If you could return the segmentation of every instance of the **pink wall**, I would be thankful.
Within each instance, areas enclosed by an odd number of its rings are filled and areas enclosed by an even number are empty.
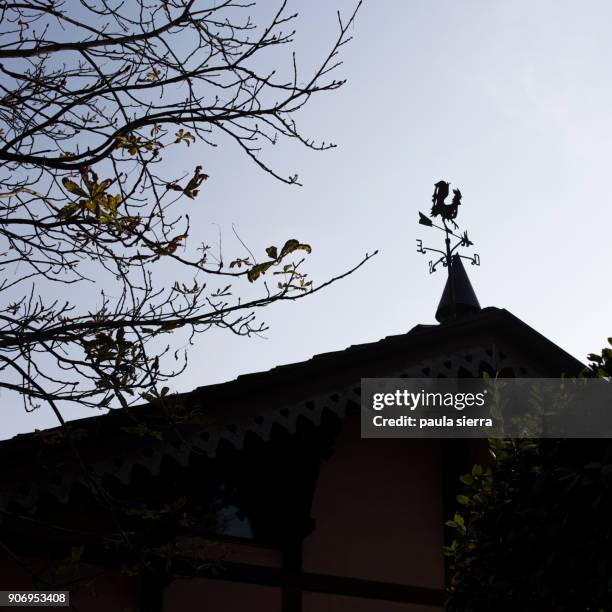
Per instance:
[[[332,457],[323,464],[311,514],[316,519],[316,529],[304,542],[304,571],[323,573],[425,587],[442,588],[444,579],[442,494],[439,440],[361,439],[359,417],[351,417],[346,420]]]
[[[369,599],[362,599],[350,597],[310,593],[305,593],[303,601],[303,612],[442,612],[444,608],[431,607]]]
[[[193,579],[176,580],[164,590],[164,610],[170,612],[281,612],[281,592],[278,588],[197,578]]]

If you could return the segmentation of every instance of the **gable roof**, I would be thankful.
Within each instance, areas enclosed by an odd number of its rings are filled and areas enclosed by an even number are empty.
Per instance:
[[[490,307],[478,312],[437,325],[417,325],[407,333],[387,337],[377,342],[354,345],[344,350],[320,354],[306,361],[276,367],[268,371],[244,375],[228,382],[205,386],[168,398],[191,412],[192,416],[158,438],[134,433],[134,427],[143,426],[154,429],[165,422],[162,410],[149,404],[73,421],[69,425],[83,435],[81,457],[97,474],[114,476],[124,483],[129,483],[135,466],[143,467],[153,475],[158,474],[162,460],[167,457],[186,467],[194,450],[214,457],[220,442],[225,441],[240,450],[248,432],[269,440],[272,426],[280,426],[293,433],[299,418],[303,417],[318,425],[325,409],[343,416],[348,404],[360,404],[360,378],[410,376],[415,377],[458,376],[463,368],[478,376],[478,366],[485,361],[495,369],[512,368],[515,376],[557,377],[562,374],[575,375],[584,368],[583,364],[506,310]],[[42,473],[37,457],[41,448],[41,434],[22,434],[0,443],[0,464],[4,467],[0,480],[0,509],[12,500],[32,512],[42,492],[47,492],[66,504],[74,483],[83,479],[79,465],[69,465],[66,448],[51,449],[51,458],[46,472]]]

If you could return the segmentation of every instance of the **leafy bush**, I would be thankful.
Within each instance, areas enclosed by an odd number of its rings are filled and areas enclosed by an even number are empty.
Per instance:
[[[455,530],[455,540],[444,550],[449,559],[448,612],[533,611],[612,611],[612,440],[602,439],[499,439],[489,441],[492,460],[489,467],[474,466],[471,472],[460,478],[466,489],[457,498],[460,508],[447,525]],[[612,349],[604,348],[601,353],[588,355],[590,362],[584,376],[612,378]]]

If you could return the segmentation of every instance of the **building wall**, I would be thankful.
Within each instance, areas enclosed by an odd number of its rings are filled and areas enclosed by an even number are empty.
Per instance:
[[[124,574],[120,570],[79,563],[78,573],[70,578],[74,581],[70,589],[70,601],[76,610],[83,612],[136,612],[138,608],[138,597],[139,589],[138,578]],[[0,555],[0,590],[58,590],[37,583],[32,574],[43,579],[50,577],[52,569],[56,564],[51,565],[49,561],[41,559],[19,558],[19,562],[29,569],[21,568],[15,560],[7,555]],[[33,606],[26,609],[31,610],[49,611],[48,607]]]
[[[176,580],[164,590],[163,607],[164,612],[281,612],[281,590],[278,588],[225,581],[198,578],[192,579]]]
[[[316,522],[315,530],[304,542],[304,571],[443,589],[444,576],[442,488],[440,446],[438,440],[361,439],[359,417],[348,417],[336,442],[334,453],[322,466],[311,514]]]
[[[351,597],[332,595],[313,593],[305,593],[303,600],[303,612],[442,612],[443,608],[424,606],[380,600],[368,599],[362,599]]]
[[[164,612],[257,612],[281,612],[281,591],[276,588],[210,579],[176,579],[164,589],[162,608]],[[65,589],[70,591],[70,602],[81,612],[139,612],[139,577],[126,575],[117,569],[86,564],[79,564],[78,573],[70,578],[74,583]],[[30,571],[22,568],[9,556],[3,554],[0,558],[0,590],[57,590],[52,587],[46,587],[37,582],[34,576],[50,578],[52,569],[58,565],[43,559],[19,558],[20,562],[28,567]],[[272,567],[280,565],[271,551],[250,546],[246,547],[218,546],[210,548],[211,556],[226,560]],[[27,609],[44,611],[48,608],[34,606]]]
[[[442,488],[440,446],[438,440],[361,439],[359,418],[351,415],[345,421],[335,443],[333,455],[322,464],[311,513],[316,522],[314,532],[304,541],[303,568],[305,572],[441,589],[444,581]],[[205,578],[177,579],[163,590],[163,610],[167,612],[235,612],[281,612],[282,597],[280,588]],[[93,583],[94,589],[82,588],[72,594],[73,601],[82,612],[94,612],[111,610],[135,612],[138,608],[138,578],[124,575],[119,571],[83,565],[79,576],[102,574]],[[434,612],[437,608],[378,600],[314,593],[303,593],[304,612],[340,612],[346,610],[357,612]],[[222,544],[208,549],[210,555],[229,562],[279,568],[282,562],[278,551],[247,545]],[[0,558],[0,589],[32,589],[32,578],[8,557]],[[45,561],[29,560],[35,572],[45,571]]]

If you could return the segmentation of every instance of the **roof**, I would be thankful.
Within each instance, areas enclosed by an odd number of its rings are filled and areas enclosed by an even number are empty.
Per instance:
[[[214,456],[222,440],[240,449],[248,432],[268,440],[273,426],[280,426],[292,432],[301,416],[318,425],[325,409],[343,416],[348,402],[359,405],[361,377],[398,377],[457,376],[461,368],[477,372],[478,364],[486,361],[498,369],[514,368],[515,376],[544,376],[575,375],[584,368],[583,364],[506,310],[491,307],[438,325],[417,325],[405,334],[389,336],[377,342],[354,345],[344,350],[320,354],[306,361],[276,367],[268,371],[243,375],[232,381],[197,388],[190,392],[169,397],[169,401],[192,415],[173,427],[181,436],[170,438],[136,434],[133,429],[143,425],[154,428],[165,421],[159,406],[143,405],[74,421],[69,425],[83,436],[81,457],[98,474],[111,475],[128,484],[135,465],[143,467],[152,474],[158,473],[163,459],[167,456],[186,467],[194,450]],[[78,465],[68,467],[65,449],[57,448],[46,472],[41,473],[38,457],[41,446],[41,434],[20,434],[0,443],[0,462],[3,466],[3,475],[0,479],[0,508],[10,500],[18,500],[23,507],[33,509],[43,490],[66,503],[73,485],[82,478]],[[16,482],[21,487],[16,494]]]
[[[464,267],[460,256],[456,254],[452,257],[449,273],[442,296],[436,311],[436,320],[440,322],[444,322],[458,315],[463,315],[477,312],[481,309],[480,305]]]

